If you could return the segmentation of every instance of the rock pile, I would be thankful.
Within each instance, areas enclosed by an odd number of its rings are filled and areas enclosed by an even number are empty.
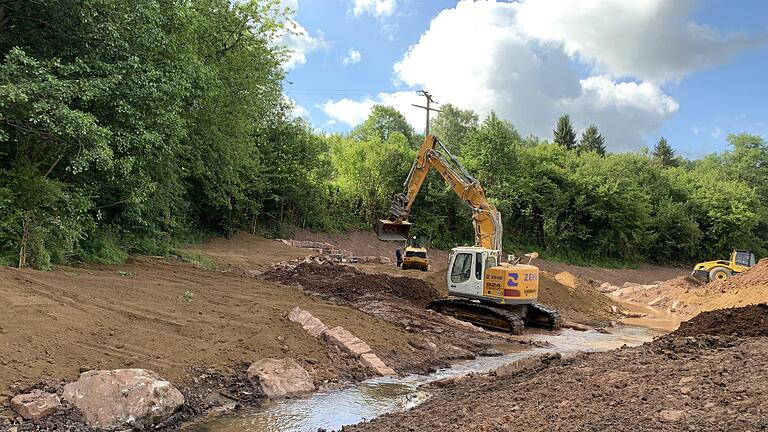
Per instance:
[[[383,256],[355,256],[352,252],[338,248],[333,244],[321,242],[291,240],[279,239],[280,242],[295,247],[309,249],[318,254],[322,261],[326,261],[350,263],[363,263],[386,264],[391,264],[391,258]],[[317,258],[317,256],[313,256],[302,259],[301,261],[312,258]]]

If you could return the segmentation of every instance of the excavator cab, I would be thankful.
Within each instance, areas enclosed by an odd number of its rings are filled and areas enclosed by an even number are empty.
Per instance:
[[[412,224],[406,221],[399,222],[383,219],[376,222],[374,226],[374,230],[379,240],[386,241],[408,241],[410,229]]]

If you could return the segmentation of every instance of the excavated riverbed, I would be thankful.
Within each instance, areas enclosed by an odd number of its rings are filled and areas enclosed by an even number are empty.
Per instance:
[[[306,398],[267,402],[261,407],[233,412],[189,427],[187,432],[257,432],[337,430],[344,426],[372,419],[387,413],[405,410],[417,406],[429,398],[429,391],[423,385],[440,380],[473,373],[484,373],[506,364],[528,357],[545,353],[572,354],[581,351],[604,351],[626,346],[636,346],[650,340],[659,333],[646,328],[625,326],[613,329],[611,335],[593,331],[583,332],[564,330],[556,333],[544,332],[533,332],[531,338],[538,341],[547,342],[549,346],[510,353],[497,357],[483,357],[460,363],[428,375],[411,375],[401,378],[378,378],[336,389],[322,390]]]

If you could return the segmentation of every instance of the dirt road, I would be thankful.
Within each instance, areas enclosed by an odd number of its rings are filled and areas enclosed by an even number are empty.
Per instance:
[[[768,426],[765,408],[768,404],[768,339],[765,332],[767,308],[755,306],[741,310],[713,312],[700,316],[685,326],[684,331],[668,335],[639,347],[592,354],[581,354],[569,359],[550,359],[513,368],[508,376],[493,375],[470,377],[434,388],[435,395],[424,404],[408,412],[386,415],[369,423],[344,429],[351,432],[430,431],[513,431],[528,432],[532,430],[584,431],[687,431],[694,430],[747,431],[765,430]]]

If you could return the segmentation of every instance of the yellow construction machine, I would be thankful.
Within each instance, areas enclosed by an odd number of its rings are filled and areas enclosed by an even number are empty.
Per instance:
[[[537,303],[539,284],[539,269],[529,263],[538,254],[529,254],[528,264],[520,264],[520,258],[510,256],[509,262],[501,263],[502,245],[502,225],[500,213],[486,198],[483,188],[440,141],[436,136],[427,135],[404,183],[404,192],[395,195],[391,205],[389,219],[377,221],[375,230],[380,240],[399,241],[407,240],[411,225],[407,220],[416,197],[430,169],[434,168],[451,188],[471,210],[475,234],[475,244],[471,246],[457,247],[452,250],[449,260],[449,269],[446,276],[449,295],[457,297],[434,301],[429,307],[439,312],[489,328],[520,334],[526,325],[556,329],[562,324],[557,312]]]
[[[729,279],[733,274],[737,274],[745,271],[755,265],[755,256],[752,252],[745,250],[734,250],[731,255],[729,260],[718,260],[703,262],[696,264],[690,276],[690,278],[699,283],[706,283],[712,281],[724,281]]]
[[[406,244],[402,260],[401,269],[405,270],[412,269],[418,269],[422,271],[427,271],[429,267],[429,260],[427,256],[427,249],[423,241],[419,241],[414,237],[406,241]]]

